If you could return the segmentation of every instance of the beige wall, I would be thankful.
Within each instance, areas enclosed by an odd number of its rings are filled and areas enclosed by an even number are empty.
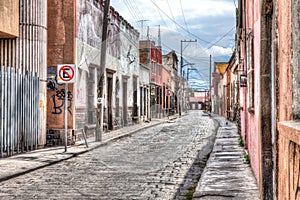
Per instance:
[[[14,38],[19,36],[19,0],[4,0],[0,1],[0,38]]]

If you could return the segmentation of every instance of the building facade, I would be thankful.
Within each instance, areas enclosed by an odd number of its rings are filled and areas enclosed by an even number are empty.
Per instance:
[[[74,1],[66,1],[48,0],[48,17],[52,19],[48,21],[48,71],[56,73],[56,66],[59,64],[75,64],[76,68],[76,80],[75,84],[69,84],[68,102],[68,123],[69,135],[68,140],[72,142],[77,131],[84,128],[90,133],[94,133],[96,128],[96,115],[98,102],[102,103],[103,107],[103,130],[108,131],[132,124],[139,121],[140,112],[139,63],[139,44],[138,42],[139,34],[114,8],[110,7],[109,12],[110,23],[108,24],[106,41],[102,42],[102,34],[104,6],[103,1],[80,0]],[[50,145],[62,143],[63,138],[63,117],[65,101],[60,96],[64,91],[64,86],[58,85],[56,88],[48,89],[48,98],[47,131]],[[100,66],[101,60],[101,45],[107,45],[105,68]],[[103,99],[98,99],[98,93],[100,89],[103,91]],[[48,73],[50,79],[54,74]],[[100,81],[103,82],[103,88],[98,88],[101,87]],[[99,80],[101,76],[104,80]],[[59,141],[54,141],[56,137]]]
[[[170,114],[178,113],[177,106],[177,95],[179,87],[178,82],[179,79],[178,74],[178,58],[176,52],[173,50],[167,54],[162,56],[162,61],[163,65],[168,71],[167,76],[168,74],[168,78],[166,79],[165,79],[169,86],[168,89],[169,94],[167,94],[169,97],[169,110]],[[169,78],[169,82],[168,80]]]
[[[227,117],[226,110],[227,103],[226,92],[227,92],[226,88],[228,75],[227,74],[228,63],[226,62],[215,62],[214,65],[214,70],[212,74],[213,80],[212,79],[213,84],[212,101],[212,112],[218,114],[222,116]]]
[[[154,41],[147,40],[143,40],[139,42],[140,46],[140,62],[142,65],[149,66],[150,70],[150,106],[151,118],[161,118],[163,114],[162,101],[163,103],[162,82],[162,53],[160,48],[156,46]]]
[[[29,5],[27,1],[19,0],[12,0],[10,1],[2,1],[0,16],[1,21],[0,28],[0,52],[1,90],[0,94],[2,98],[0,102],[1,111],[0,134],[0,157],[13,155],[13,154],[35,149],[46,144],[46,108],[47,102],[46,97],[47,85],[46,80],[47,66],[46,62],[47,48],[47,1],[33,0]],[[34,15],[29,15],[29,13],[34,13]]]

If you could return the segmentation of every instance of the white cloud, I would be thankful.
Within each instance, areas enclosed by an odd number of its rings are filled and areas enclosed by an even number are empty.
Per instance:
[[[209,49],[208,48],[226,34],[231,28],[235,26],[235,14],[236,12],[234,2],[231,0],[181,0],[187,27],[186,27],[181,9],[180,0],[115,0],[110,2],[122,16],[137,29],[146,36],[147,25],[151,30],[150,32],[151,38],[157,41],[158,29],[159,24],[161,28],[162,44],[164,50],[168,51],[175,50],[180,57],[180,40],[190,40],[198,39],[197,45],[190,43],[188,47],[184,50],[183,55],[188,62],[192,63],[196,63],[196,67],[205,74],[208,74],[206,69],[209,64],[209,55],[211,55],[215,58],[222,59],[222,61],[228,61],[232,53],[231,44],[229,41],[234,40],[234,34],[229,34]],[[136,22],[143,19],[148,21],[144,22],[143,31],[140,30],[141,24]],[[173,21],[181,25],[180,26],[176,25]],[[187,33],[187,29],[192,33],[192,34]],[[229,44],[230,47],[226,48]],[[155,4],[159,7],[158,9]]]
[[[210,55],[219,56],[231,56],[233,52],[233,49],[231,48],[226,48],[218,46],[213,46],[208,50],[207,50]]]

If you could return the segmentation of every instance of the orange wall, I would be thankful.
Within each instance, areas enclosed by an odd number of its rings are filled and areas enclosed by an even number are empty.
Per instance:
[[[47,54],[48,56],[47,60],[48,72],[50,71],[55,73],[57,64],[71,64],[75,63],[75,5],[76,1],[70,0],[48,0],[48,50]],[[55,94],[60,94],[65,87],[64,84],[63,86],[59,86],[57,91],[47,91],[47,129],[64,129],[64,110],[63,101]],[[74,128],[74,103],[71,99],[68,103],[69,108],[68,125],[70,129]],[[75,96],[73,86],[71,83],[69,86],[69,91],[71,92],[71,96]],[[52,75],[48,73],[48,76]]]
[[[293,115],[292,106],[292,56],[292,27],[291,22],[292,18],[291,13],[292,8],[291,1],[283,0],[278,2],[278,66],[279,71],[278,84],[279,88],[278,105],[278,130],[279,134],[278,139],[278,199],[298,199],[300,198],[297,191],[299,186],[298,182],[299,178],[299,143],[299,132],[292,128],[293,126],[286,125],[283,121],[287,121],[292,120],[292,113]]]

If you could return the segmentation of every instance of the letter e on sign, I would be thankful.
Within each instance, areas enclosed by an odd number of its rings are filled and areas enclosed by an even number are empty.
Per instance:
[[[74,83],[76,80],[75,75],[76,77],[76,73],[75,66],[74,64],[60,64],[58,65],[57,66],[57,82],[60,83]]]

